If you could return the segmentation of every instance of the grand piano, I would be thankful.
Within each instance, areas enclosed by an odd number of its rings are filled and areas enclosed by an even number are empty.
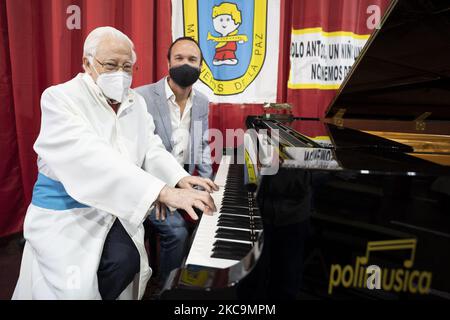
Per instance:
[[[448,1],[426,0],[400,0],[392,2],[383,18],[380,29],[374,32],[327,111],[325,118],[320,120],[291,117],[280,118],[269,114],[248,117],[246,126],[255,133],[256,140],[223,157],[215,180],[221,190],[213,194],[218,210],[213,216],[203,215],[193,235],[189,252],[183,267],[172,271],[161,293],[160,299],[379,299],[395,300],[416,299],[450,299],[450,5]],[[235,163],[238,158],[245,159],[244,163]],[[268,149],[273,153],[259,152]]]

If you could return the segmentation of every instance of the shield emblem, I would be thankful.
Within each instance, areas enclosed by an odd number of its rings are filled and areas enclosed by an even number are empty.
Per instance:
[[[203,64],[200,79],[207,86],[217,95],[233,95],[243,92],[253,81],[261,70],[265,60],[266,52],[267,0],[183,0],[184,35],[193,38],[199,43],[203,56]]]

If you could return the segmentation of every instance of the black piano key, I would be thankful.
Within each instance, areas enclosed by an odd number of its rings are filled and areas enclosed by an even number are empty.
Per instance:
[[[254,229],[261,230],[263,229],[263,226],[261,222],[257,222],[255,223],[254,224]]]
[[[219,219],[219,221],[229,220],[230,221],[245,222],[249,222],[250,220],[250,216],[249,216],[229,215],[224,213],[220,215],[218,219]]]
[[[246,255],[250,250],[243,248],[235,247],[217,246],[213,248],[213,252],[221,252],[219,251],[225,252],[229,252],[235,254],[241,254]]]
[[[232,227],[237,228],[246,229],[250,230],[253,229],[249,222],[245,223],[246,222],[239,222],[223,221],[219,221],[217,225],[220,227]]]
[[[231,251],[224,249],[226,250],[217,250],[212,252],[211,257],[215,257],[219,256],[226,259],[227,255],[229,258],[227,259],[236,260],[240,260],[244,258],[248,253],[249,252],[245,252]]]
[[[248,215],[244,215],[230,214],[223,212],[222,212],[219,217],[219,221],[227,220],[232,221],[250,221],[256,224],[261,224],[262,222],[260,217]]]
[[[229,214],[225,213],[222,213],[219,217],[218,219],[221,220],[244,221],[250,221],[251,219],[251,217],[247,215],[241,215],[243,216]],[[262,222],[260,217],[253,217],[253,221],[254,221],[258,223]]]
[[[244,250],[249,251],[252,249],[252,245],[250,244],[238,242],[222,240],[216,240],[213,245],[214,248],[220,248],[224,249],[225,248],[240,249]]]
[[[246,255],[247,254],[240,254],[232,253],[225,251],[215,251],[217,252],[212,252],[214,253],[210,256],[213,258],[225,259],[232,260],[239,260],[243,259]]]
[[[239,208],[222,208],[220,211],[220,213],[224,213],[232,215],[245,215],[249,216],[249,211],[247,207],[247,209]]]
[[[228,198],[224,197],[221,201],[222,204],[229,204],[233,205],[234,204],[238,204],[248,206],[249,204],[253,204],[253,202],[252,201],[248,201],[248,199],[242,199],[232,198]]]
[[[225,189],[224,194],[224,196],[236,197],[247,198],[249,197],[248,193],[244,192],[241,190],[235,190]]]
[[[262,229],[262,224],[258,222],[247,220],[249,221],[243,221],[237,220],[239,221],[227,220],[219,220],[218,222],[218,226],[231,227],[236,228],[255,229]]]
[[[225,191],[234,192],[240,192],[241,194],[248,193],[248,191],[245,187],[244,183],[226,182]]]
[[[249,218],[252,214],[251,210],[248,208],[221,208],[221,210],[219,210],[219,213],[231,216],[241,216]]]
[[[225,205],[228,204],[232,205],[234,204],[238,204],[247,206],[255,204],[251,201],[248,201],[248,199],[240,199],[228,198],[224,198],[221,200],[221,204]]]
[[[224,203],[223,202],[222,207],[227,207],[234,208],[238,207],[241,208],[241,207],[245,208],[249,208],[249,204],[245,203],[246,204],[232,203]]]
[[[228,195],[224,195],[222,199],[222,201],[242,201],[249,202],[248,199],[248,197],[240,197]]]
[[[237,190],[225,189],[224,194],[231,196],[238,197],[246,197],[248,198],[249,196],[247,192],[244,192],[240,190]]]
[[[223,195],[224,195],[224,198],[228,198],[233,199],[231,198],[238,199],[247,199],[250,197],[246,194],[243,194],[239,192],[233,192],[225,191]]]
[[[250,208],[245,206],[233,205],[225,205],[221,207],[220,212],[230,212],[236,214],[249,215],[249,212]]]
[[[263,230],[262,225],[258,224],[254,224],[249,222],[237,222],[225,221],[221,221],[217,223],[219,227],[227,227],[244,229],[253,230]]]
[[[242,221],[248,221],[250,220],[250,216],[248,215],[242,215],[242,216],[235,214],[230,214],[223,212],[222,212],[219,217],[219,221],[222,220]]]
[[[226,182],[226,186],[230,187],[231,186],[239,186],[244,184],[242,180],[236,179],[227,179]]]
[[[221,202],[222,207],[223,206],[234,206],[249,207],[252,205],[247,202],[248,201],[227,201],[225,200]]]
[[[242,212],[243,214],[247,214],[248,216],[249,208],[244,208],[244,209],[240,207],[236,208],[232,206],[226,205],[228,206],[221,206],[220,208],[220,212],[231,212],[233,214],[237,214],[238,212]]]
[[[256,229],[261,230],[262,228],[262,224],[257,222],[249,221],[251,220],[245,221],[241,221],[223,220],[219,220],[218,225],[220,227],[230,227],[248,229]]]
[[[251,241],[253,240],[252,235],[250,231],[240,230],[228,229],[219,227],[216,233],[215,237],[218,238],[230,239],[246,241]]]

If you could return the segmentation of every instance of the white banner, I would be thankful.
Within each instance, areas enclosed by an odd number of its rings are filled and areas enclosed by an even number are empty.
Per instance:
[[[291,89],[338,89],[350,70],[365,44],[370,35],[358,35],[351,32],[337,31],[339,32],[325,32],[320,28],[311,28],[307,29],[292,30],[290,59],[291,65],[288,86]]]
[[[243,103],[256,103],[275,102],[277,93],[279,37],[280,17],[280,0],[232,0],[228,1],[208,0],[172,0],[172,35],[174,40],[183,36],[191,37],[198,41],[204,57],[202,70],[199,81],[195,84],[195,88],[206,94],[212,102]]]

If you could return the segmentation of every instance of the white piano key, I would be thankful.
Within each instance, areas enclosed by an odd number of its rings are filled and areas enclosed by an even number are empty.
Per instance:
[[[219,186],[220,186],[224,187],[226,183],[226,179],[228,174],[228,171],[231,160],[231,156],[223,155],[217,172],[215,178],[214,182]]]
[[[187,265],[200,265],[208,267],[223,268],[227,268],[239,262],[239,260],[233,260],[213,258],[211,256],[213,252],[213,245],[215,241],[221,239],[227,241],[252,244],[251,242],[232,239],[215,238],[217,228],[218,220],[220,216],[221,202],[224,195],[226,180],[228,173],[230,157],[228,156],[223,156],[223,157],[214,181],[219,187],[219,191],[212,193],[212,197],[218,210],[211,215],[203,214],[200,221],[189,253],[185,263]],[[238,228],[224,227],[222,228],[241,230],[249,230]],[[246,216],[244,213],[242,216]]]

